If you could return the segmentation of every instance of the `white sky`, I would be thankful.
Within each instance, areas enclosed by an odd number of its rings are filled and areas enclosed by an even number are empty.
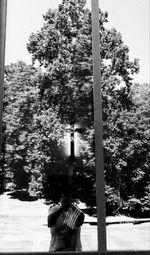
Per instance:
[[[130,49],[130,57],[132,61],[134,57],[140,59],[140,73],[134,77],[134,81],[139,83],[150,82],[150,49],[149,51],[150,43],[150,0],[99,0],[99,7],[104,11],[108,11],[108,20],[107,27],[111,28],[114,27],[122,34],[124,42]],[[7,0],[7,16],[6,39],[6,45],[5,64],[15,63],[19,60],[24,60],[27,64],[31,64],[31,55],[27,52],[26,46],[29,36],[33,32],[35,32],[41,28],[44,21],[42,15],[46,13],[49,8],[56,8],[63,0]],[[87,0],[87,6],[91,9],[91,0]]]

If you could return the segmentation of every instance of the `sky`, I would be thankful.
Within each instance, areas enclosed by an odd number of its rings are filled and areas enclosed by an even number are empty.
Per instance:
[[[129,47],[130,51],[130,59],[132,62],[134,58],[138,58],[140,61],[140,73],[134,76],[134,82],[145,83],[150,83],[150,0],[99,0],[99,6],[102,11],[108,11],[108,22],[106,26],[109,28],[116,28],[121,34],[125,44]],[[6,35],[5,58],[5,63],[6,65],[17,62],[19,60],[24,60],[27,64],[31,64],[31,56],[28,52],[26,46],[29,36],[33,32],[37,32],[42,26],[44,22],[42,15],[46,13],[49,8],[53,9],[58,7],[62,0],[7,0],[7,14]],[[87,7],[91,9],[91,0],[87,0]]]

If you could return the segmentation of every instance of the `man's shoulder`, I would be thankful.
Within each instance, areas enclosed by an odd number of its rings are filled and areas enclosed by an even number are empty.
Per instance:
[[[56,211],[60,208],[60,204],[56,204],[54,203],[50,205],[48,210],[50,214],[51,213]]]

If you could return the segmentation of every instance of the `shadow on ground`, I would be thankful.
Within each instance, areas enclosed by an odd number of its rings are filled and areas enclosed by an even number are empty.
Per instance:
[[[33,196],[32,196],[25,190],[18,190],[14,191],[11,191],[6,194],[12,199],[17,199],[21,201],[26,201],[30,202],[38,200],[37,199],[37,197]]]

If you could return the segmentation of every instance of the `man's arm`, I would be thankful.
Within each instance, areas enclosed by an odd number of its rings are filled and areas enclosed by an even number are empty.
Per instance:
[[[85,216],[83,212],[79,215],[79,216],[77,220],[77,224],[79,227],[83,224]]]
[[[49,209],[48,220],[48,227],[52,227],[55,223],[57,219],[63,211],[67,211],[70,205],[70,199],[66,198],[68,197],[63,197],[65,198],[62,198],[61,203],[61,205],[58,205],[54,207],[52,207]]]
[[[59,208],[54,207],[56,208],[51,208],[49,209],[48,220],[48,227],[52,227],[55,223],[57,219],[63,211],[63,210],[62,206],[56,206]]]

